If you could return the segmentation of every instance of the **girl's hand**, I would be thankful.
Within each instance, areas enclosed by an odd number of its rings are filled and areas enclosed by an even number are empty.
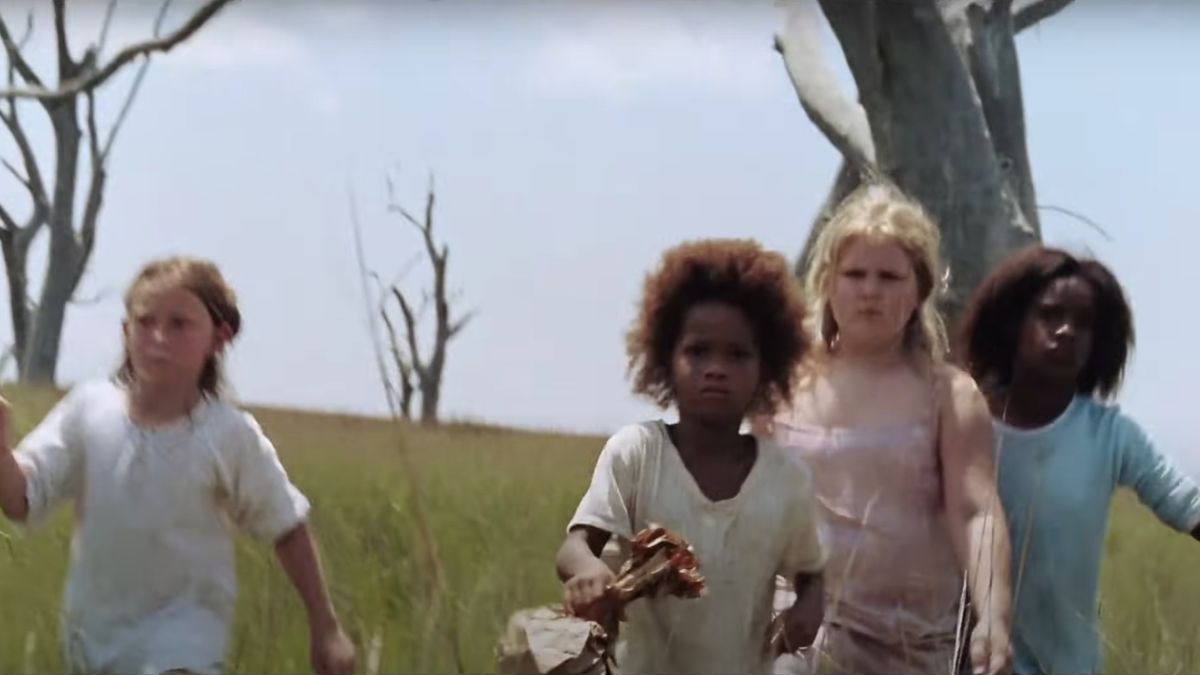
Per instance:
[[[979,675],[986,674],[991,675],[1007,672],[1011,669],[1011,648],[1009,632],[1001,623],[987,620],[978,622],[972,632],[970,646],[970,652],[972,673]]]
[[[310,637],[310,660],[315,673],[319,675],[352,675],[355,670],[355,649],[352,643],[339,626],[336,625],[332,628],[319,633],[313,633]]]
[[[610,613],[610,609],[605,601],[608,586],[616,578],[610,568],[598,558],[593,558],[586,567],[567,580],[564,585],[564,601],[567,611],[572,615],[604,624]]]
[[[823,577],[818,575],[801,575],[796,579],[797,597],[793,604],[785,610],[772,622],[771,639],[769,652],[773,657],[788,653],[794,653],[799,649],[811,646],[815,639],[823,621],[824,609],[824,600]]]

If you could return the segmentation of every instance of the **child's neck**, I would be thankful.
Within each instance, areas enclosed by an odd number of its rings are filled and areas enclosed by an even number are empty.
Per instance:
[[[906,362],[904,349],[901,343],[891,344],[880,346],[858,346],[844,343],[838,345],[832,354],[835,359],[850,370],[872,372],[890,370]]]
[[[199,401],[202,395],[199,389],[194,386],[152,385],[135,381],[128,388],[128,404],[130,417],[137,425],[152,426],[168,424],[188,415]]]
[[[740,422],[712,422],[701,420],[688,416],[681,415],[679,422],[675,427],[676,446],[685,452],[711,456],[721,454],[740,454],[745,448],[740,431]]]
[[[1054,421],[1067,409],[1076,394],[1075,385],[1037,381],[1015,374],[1010,385],[991,398],[990,406],[994,415],[1010,426],[1029,429],[1042,427]]]

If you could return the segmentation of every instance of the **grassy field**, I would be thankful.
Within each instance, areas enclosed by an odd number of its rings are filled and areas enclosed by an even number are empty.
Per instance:
[[[363,668],[374,662],[377,672],[487,672],[493,668],[493,647],[509,613],[518,608],[555,601],[560,595],[551,562],[565,523],[585,487],[602,439],[453,425],[437,429],[396,428],[386,422],[255,408],[254,412],[278,447],[293,478],[314,504],[313,521],[338,609],[358,648]],[[1157,525],[1133,500],[1123,497],[1116,504],[1105,569],[1102,612],[1108,643],[1107,670],[1117,673],[1200,673],[1200,546]],[[8,522],[0,525],[0,672],[61,672],[57,613],[67,558],[71,516],[65,512],[34,534],[17,534]],[[307,672],[307,635],[302,608],[267,548],[244,539],[239,546],[240,605],[230,663],[233,671],[263,673]],[[448,590],[438,596],[415,525],[401,448],[406,448],[422,487],[425,505]],[[12,404],[16,436],[27,432],[57,396],[53,391],[5,391]]]

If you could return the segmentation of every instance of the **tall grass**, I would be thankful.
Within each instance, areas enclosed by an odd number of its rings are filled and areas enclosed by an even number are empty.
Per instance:
[[[451,606],[456,609],[462,666],[467,672],[486,672],[493,668],[493,646],[510,613],[518,608],[555,601],[561,596],[552,561],[567,521],[587,483],[603,439],[521,432],[461,424],[429,429],[406,425],[399,428],[424,487],[425,510],[445,572],[446,592],[429,604],[431,578],[411,511],[404,466],[396,451],[396,429],[391,422],[267,409],[252,410],[276,444],[293,479],[313,503],[312,521],[337,607],[365,666],[375,644],[380,672],[453,672],[459,667],[447,637]],[[1116,505],[1104,576],[1102,616],[1109,645],[1106,668],[1111,672],[1200,672],[1200,576],[1200,546],[1157,525],[1142,509],[1123,496]],[[0,672],[62,672],[57,622],[71,526],[69,510],[65,509],[38,531],[22,535],[6,522],[0,531]],[[229,664],[237,672],[288,673],[308,672],[307,630],[301,606],[269,548],[239,536],[238,559],[240,594]],[[58,396],[57,392],[24,388],[4,393],[14,405],[15,436],[25,434]]]

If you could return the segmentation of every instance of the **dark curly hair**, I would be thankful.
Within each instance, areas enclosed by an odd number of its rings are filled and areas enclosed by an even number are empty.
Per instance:
[[[646,277],[638,316],[627,336],[627,351],[634,392],[648,396],[664,408],[675,401],[671,378],[672,354],[680,337],[687,310],[700,303],[714,301],[727,303],[741,310],[750,324],[761,360],[761,385],[751,407],[753,411],[770,413],[791,397],[795,372],[809,345],[803,331],[804,305],[800,292],[784,256],[766,250],[753,240],[716,240],[688,242],[668,250],[657,268]]]
[[[1063,250],[1041,246],[1033,246],[1013,255],[1003,262],[980,283],[965,310],[960,324],[958,358],[982,387],[1004,387],[1011,383],[1021,326],[1037,295],[1059,278],[1076,277],[1087,283],[1094,292],[1096,305],[1091,352],[1077,382],[1077,392],[1110,399],[1119,388],[1127,361],[1135,342],[1132,312],[1120,283],[1106,266],[1095,259],[1078,258]]]

